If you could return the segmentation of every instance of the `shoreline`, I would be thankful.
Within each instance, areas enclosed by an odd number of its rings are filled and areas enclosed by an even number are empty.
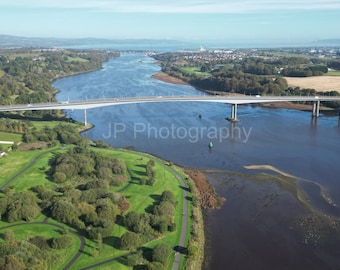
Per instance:
[[[151,78],[152,78],[168,83],[183,85],[187,85],[190,86],[190,84],[182,80],[175,77],[169,75],[161,71],[151,76]]]
[[[185,81],[169,75],[161,71],[151,76],[152,78],[168,83],[183,85],[191,86],[198,90],[208,94],[213,95],[217,93],[220,95],[241,96],[245,96],[243,94],[226,92],[221,91],[217,91],[202,89],[197,88],[186,82]],[[289,109],[303,111],[312,111],[312,105],[305,104],[301,104],[290,102],[276,102],[274,103],[263,103],[259,104],[259,106],[267,108],[280,109]],[[321,106],[320,111],[327,111],[331,112],[336,110],[326,107],[322,107]]]

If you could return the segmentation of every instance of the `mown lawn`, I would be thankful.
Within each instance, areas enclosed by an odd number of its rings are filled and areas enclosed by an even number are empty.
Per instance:
[[[2,131],[0,131],[0,141],[9,141],[18,142],[22,141],[22,134],[18,133],[14,133]]]
[[[10,152],[7,156],[0,158],[0,172],[1,170],[0,179],[0,185],[1,185],[15,175],[21,170],[27,166],[30,162],[40,154],[44,152],[40,150],[34,150],[32,151],[16,151]],[[43,172],[41,172],[38,178],[42,177]]]
[[[50,166],[49,164],[51,159],[60,151],[53,150],[49,152],[47,149],[46,153],[37,160],[32,167],[28,168],[25,173],[17,177],[11,184],[11,186],[14,186],[15,191],[25,191],[37,186],[42,185],[48,188],[52,188],[56,186],[50,179],[48,173]]]

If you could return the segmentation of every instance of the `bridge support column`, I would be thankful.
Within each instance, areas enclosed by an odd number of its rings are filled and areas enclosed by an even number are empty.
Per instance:
[[[237,104],[232,104],[231,113],[231,117],[227,117],[227,120],[231,122],[239,122],[239,119],[237,119]]]
[[[87,125],[87,112],[85,107],[84,112],[84,123],[86,127]]]
[[[320,107],[320,101],[318,100],[319,101],[314,101],[313,104],[312,113],[312,117],[319,117]]]

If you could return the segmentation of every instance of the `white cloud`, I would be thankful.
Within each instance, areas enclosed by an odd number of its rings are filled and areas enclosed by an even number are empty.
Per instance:
[[[187,0],[160,1],[162,0],[86,0],[29,0],[0,0],[0,6],[21,7],[31,7],[73,9],[88,9],[94,11],[106,12],[141,13],[185,13],[210,14],[217,13],[221,14],[226,13],[243,13],[276,10],[329,10],[340,9],[340,0],[279,0],[275,1],[271,0]]]

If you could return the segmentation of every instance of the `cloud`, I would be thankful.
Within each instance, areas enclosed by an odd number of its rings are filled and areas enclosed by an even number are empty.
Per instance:
[[[289,10],[340,10],[340,0],[279,0],[275,1],[269,0],[183,0],[164,1],[154,0],[57,0],[59,1],[51,0],[1,0],[0,6],[15,7],[49,8],[64,9],[82,9],[100,12],[142,13],[176,13],[207,14],[249,13],[266,11]]]

